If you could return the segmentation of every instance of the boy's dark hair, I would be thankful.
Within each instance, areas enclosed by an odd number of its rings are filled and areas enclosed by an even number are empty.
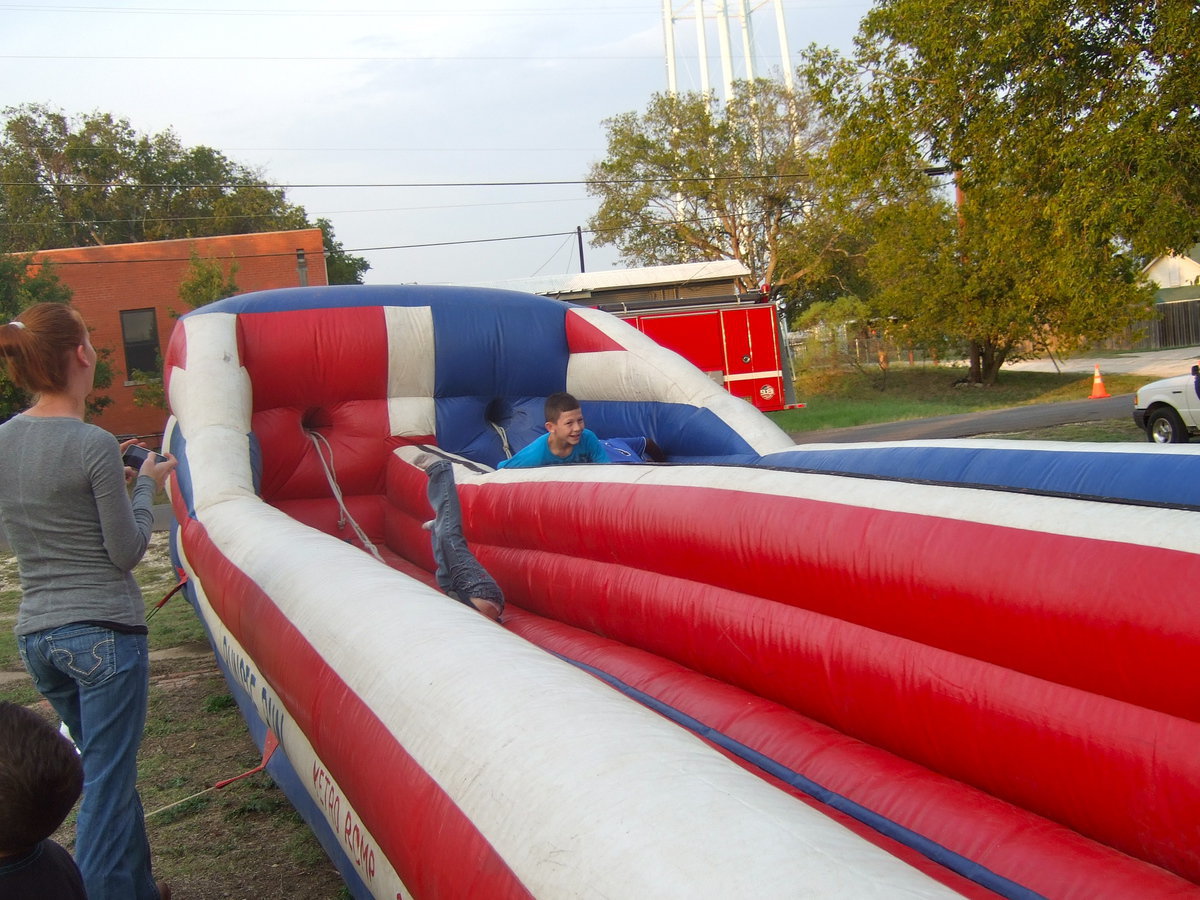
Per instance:
[[[580,409],[580,402],[572,395],[565,392],[557,392],[547,397],[544,409],[546,422],[557,422],[560,415],[565,412]]]
[[[83,790],[83,771],[79,756],[72,744],[37,713],[13,703],[0,702],[0,852],[10,854],[30,849],[53,833],[63,821]]]

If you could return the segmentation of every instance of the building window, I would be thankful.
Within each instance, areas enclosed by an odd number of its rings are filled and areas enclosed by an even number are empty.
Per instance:
[[[156,322],[156,311],[152,308],[134,310],[124,310],[120,312],[125,358],[126,382],[134,382],[134,371],[157,373],[159,365],[159,345]]]

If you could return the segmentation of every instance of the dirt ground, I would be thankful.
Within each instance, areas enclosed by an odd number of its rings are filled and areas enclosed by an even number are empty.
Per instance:
[[[171,884],[174,900],[335,900],[351,896],[310,830],[267,774],[254,774],[214,791],[215,782],[252,770],[261,759],[221,675],[191,607],[178,595],[151,622],[151,680],[148,718],[139,759],[139,784],[157,878]],[[0,556],[0,641],[0,699],[27,704],[58,724],[50,706],[35,693],[16,655],[11,629],[16,609],[15,568],[6,554]],[[158,536],[137,574],[148,603],[153,603],[175,579],[165,555],[165,536]],[[74,837],[74,812],[54,837],[70,850]]]
[[[333,900],[349,896],[338,873],[284,795],[265,774],[255,774],[215,791],[214,783],[253,769],[261,759],[211,657],[193,656],[153,664],[148,722],[139,762],[139,782],[157,878],[171,884],[175,900],[268,900],[275,898],[307,898]],[[55,836],[70,849],[74,836],[73,814]],[[44,700],[36,705],[51,720],[57,722]]]

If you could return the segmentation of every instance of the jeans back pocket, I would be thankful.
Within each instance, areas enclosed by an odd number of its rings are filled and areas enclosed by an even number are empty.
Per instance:
[[[46,636],[50,662],[57,668],[81,684],[91,686],[99,685],[116,673],[115,633],[109,629],[98,626],[81,626],[76,628],[58,629]]]

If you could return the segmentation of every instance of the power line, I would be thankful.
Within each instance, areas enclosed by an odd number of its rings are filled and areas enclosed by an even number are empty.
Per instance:
[[[424,18],[435,17],[458,18],[482,15],[511,17],[556,15],[573,17],[582,13],[626,15],[630,14],[647,15],[646,6],[608,7],[573,7],[569,9],[550,7],[534,7],[505,9],[483,8],[467,8],[452,10],[443,8],[374,10],[362,9],[253,9],[177,7],[132,7],[18,4],[0,4],[0,10],[35,12],[83,13],[111,13],[145,15],[187,15],[191,16],[278,17],[362,18],[391,17]]]
[[[606,185],[616,186],[656,183],[682,183],[797,179],[810,177],[808,173],[692,176],[670,176],[624,179],[591,179],[524,181],[463,182],[339,183],[292,183],[274,184],[266,182],[227,183],[199,182],[136,182],[120,181],[98,182],[68,182],[51,184],[41,181],[0,181],[0,187],[109,188],[257,188],[274,190],[331,188],[335,189],[428,188],[532,187]]]
[[[342,253],[360,253],[392,250],[421,249],[446,246],[503,242],[575,235],[576,231],[549,233],[447,241],[343,249]],[[190,261],[191,257],[171,257],[76,260],[35,259],[32,265],[50,264],[54,266],[182,262]],[[270,253],[248,254],[237,254],[236,259],[269,258],[290,257],[295,255],[294,250]],[[30,251],[34,256],[53,252],[53,249],[43,251]],[[584,230],[588,234],[599,233],[591,230]],[[58,249],[89,249],[87,248],[54,248]]]
[[[184,55],[39,54],[0,54],[0,59],[28,61],[42,60],[51,61],[206,61],[229,62],[235,61],[260,62],[451,62],[474,61],[503,62],[540,62],[544,61],[565,62],[610,61],[660,61],[658,56],[609,56],[576,54],[567,56],[529,55],[461,55],[457,56],[423,55],[343,56]]]
[[[167,223],[259,219],[265,216],[260,213],[244,214],[202,215],[167,217],[142,217],[119,219],[56,220],[52,223],[26,220],[0,221],[0,227],[27,226],[52,226],[107,225],[142,223]],[[485,203],[450,204],[381,208],[306,211],[309,215],[319,218],[336,215],[431,211],[450,210],[582,202],[587,201],[587,197],[572,197],[540,200],[520,200]]]
[[[458,240],[369,247],[343,248],[340,252],[347,254],[469,245],[562,237],[576,237],[579,233],[591,235],[620,230],[615,228],[605,229],[584,229],[571,231]],[[32,265],[49,264],[55,266],[178,262],[189,262],[191,257],[164,257],[133,259],[64,260],[47,259],[35,260]],[[672,220],[650,223],[659,227],[672,227],[682,224],[700,224],[719,220],[717,216],[705,216],[687,220]],[[236,254],[239,259],[293,257],[294,251],[284,251],[271,253],[249,254]],[[35,256],[52,252],[57,249],[89,249],[74,247],[11,254]]]

